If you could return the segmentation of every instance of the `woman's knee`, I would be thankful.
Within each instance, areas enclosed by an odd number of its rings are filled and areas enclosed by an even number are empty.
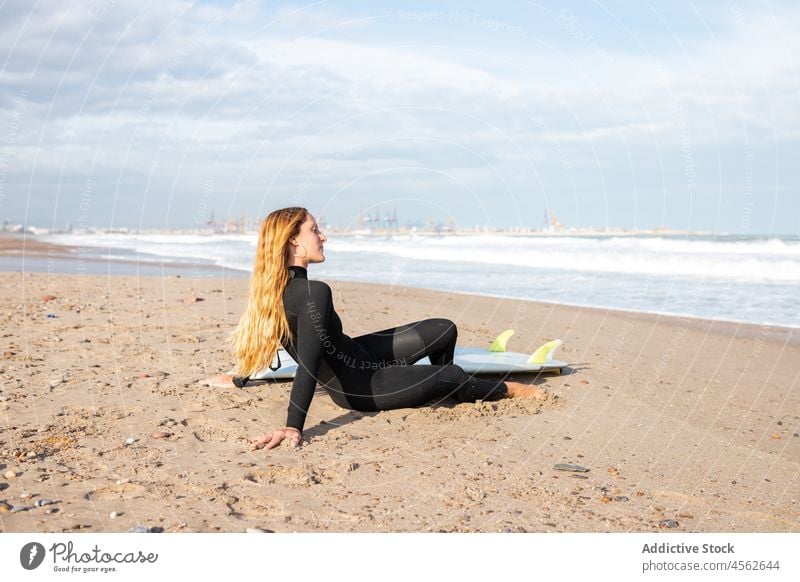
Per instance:
[[[457,325],[451,320],[443,318],[433,318],[427,321],[432,322],[437,328],[437,337],[447,341],[456,341],[458,333]]]

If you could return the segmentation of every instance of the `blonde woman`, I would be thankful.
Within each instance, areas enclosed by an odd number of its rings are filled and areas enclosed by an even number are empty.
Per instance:
[[[507,397],[542,397],[544,390],[514,382],[485,380],[468,375],[452,361],[457,337],[457,326],[447,319],[428,319],[353,338],[343,333],[341,321],[334,308],[331,290],[327,283],[308,279],[308,265],[323,262],[326,237],[320,230],[313,216],[305,208],[293,207],[273,211],[261,224],[247,306],[235,332],[236,377],[223,379],[242,387],[251,375],[269,366],[281,345],[298,363],[291,391],[286,426],[252,439],[253,447],[272,449],[286,439],[295,447],[300,443],[307,412],[318,383],[322,385],[336,404],[351,410],[373,411],[415,407],[431,400],[452,395],[462,401],[491,400]],[[427,356],[432,365],[410,365]]]

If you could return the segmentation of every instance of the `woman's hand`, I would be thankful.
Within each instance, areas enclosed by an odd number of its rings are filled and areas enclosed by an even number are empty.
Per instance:
[[[285,439],[289,439],[292,447],[297,447],[301,441],[302,433],[298,430],[294,428],[283,428],[266,433],[260,437],[256,437],[249,439],[255,451],[264,447],[268,450],[276,447]]]

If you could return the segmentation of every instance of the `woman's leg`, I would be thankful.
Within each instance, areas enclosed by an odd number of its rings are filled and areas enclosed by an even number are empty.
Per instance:
[[[394,366],[381,369],[375,372],[370,379],[371,400],[377,410],[386,410],[415,407],[434,399],[455,396],[460,402],[473,402],[479,400],[494,400],[509,396],[508,389],[505,382],[481,379],[468,375],[458,365],[416,365],[414,366]]]
[[[427,356],[434,365],[445,365],[452,364],[457,337],[457,327],[452,321],[440,318],[432,318],[407,324],[354,338],[363,347],[381,361],[396,365],[410,365]]]

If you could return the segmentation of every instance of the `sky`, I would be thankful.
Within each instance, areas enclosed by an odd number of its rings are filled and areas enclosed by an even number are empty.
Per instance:
[[[0,0],[0,220],[46,227],[192,228],[206,224],[213,210],[217,219],[246,215],[252,221],[284,206],[304,206],[331,225],[357,227],[359,213],[396,213],[401,221],[452,220],[461,227],[542,228],[546,209],[568,227],[667,228],[741,234],[800,234],[800,27],[800,4],[791,1],[497,2],[299,2],[147,0]]]

